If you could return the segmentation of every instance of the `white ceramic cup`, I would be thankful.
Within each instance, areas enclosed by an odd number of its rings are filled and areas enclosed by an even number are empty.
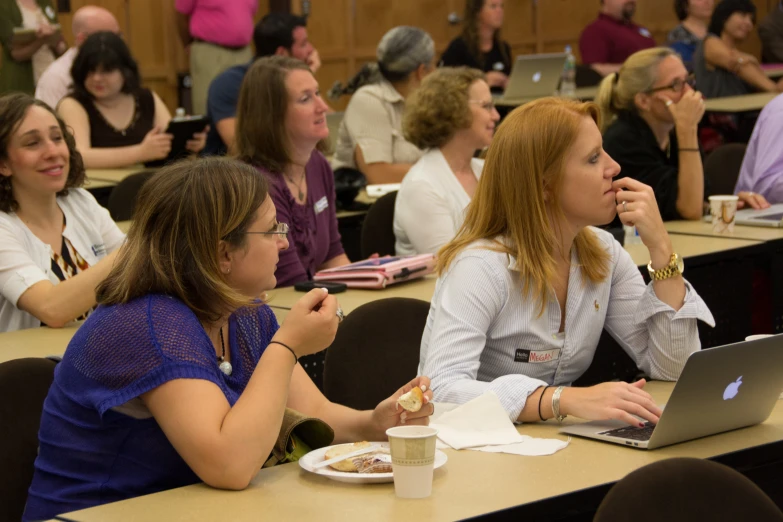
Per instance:
[[[710,211],[712,219],[713,232],[720,233],[729,233],[733,232],[739,196],[733,195],[717,195],[709,197],[710,207]]]
[[[755,335],[747,336],[744,341],[752,341],[774,336],[771,334],[757,334]]]
[[[398,426],[387,430],[392,461],[395,490],[396,495],[401,498],[424,498],[431,495],[432,490],[434,463],[438,430],[427,426]]]

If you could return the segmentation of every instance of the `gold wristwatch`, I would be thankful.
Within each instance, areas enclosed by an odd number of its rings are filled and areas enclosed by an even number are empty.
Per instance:
[[[682,259],[677,253],[672,253],[669,264],[661,269],[655,270],[652,267],[652,262],[648,263],[648,270],[650,277],[653,281],[660,281],[675,277],[684,273],[684,264]]]

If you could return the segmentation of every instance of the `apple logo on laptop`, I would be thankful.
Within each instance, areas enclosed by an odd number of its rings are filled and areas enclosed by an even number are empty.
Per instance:
[[[542,75],[540,71],[535,73],[534,74],[532,78],[533,82],[536,83],[540,82]]]
[[[730,400],[734,398],[738,393],[739,388],[742,383],[742,375],[736,381],[729,384],[726,388],[723,394],[723,400]]]

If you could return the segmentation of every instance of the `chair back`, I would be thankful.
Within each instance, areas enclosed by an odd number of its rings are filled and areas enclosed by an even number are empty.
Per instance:
[[[417,376],[421,340],[430,307],[429,302],[408,298],[387,298],[364,304],[350,313],[339,327],[334,342],[327,350],[324,374],[324,393],[330,401],[361,410],[374,409],[378,404],[411,380]]]
[[[108,209],[111,216],[114,221],[125,221],[132,220],[138,194],[144,184],[151,176],[155,174],[155,171],[143,171],[129,176],[122,180],[112,191],[108,200]]]
[[[767,495],[748,478],[737,471],[722,464],[707,460],[692,458],[671,458],[647,465],[629,474],[612,487],[601,503],[594,518],[594,522],[612,522],[631,519],[635,522],[651,522],[655,521],[680,522],[703,520],[714,522],[732,522],[740,520],[759,522],[783,522],[783,513]]]
[[[600,84],[603,78],[598,72],[588,65],[578,64],[575,70],[575,84],[577,88],[598,86]]]
[[[371,255],[376,253],[382,256],[395,254],[395,246],[396,240],[393,229],[394,211],[397,194],[395,191],[384,195],[373,204],[368,211],[362,226],[361,239],[361,249],[362,257],[366,259]]]
[[[55,361],[42,358],[26,358],[12,360],[0,364],[0,397],[4,397],[0,404],[0,464],[0,522],[13,521],[18,522],[22,516],[33,476],[34,464],[38,451],[38,434],[43,405],[54,377]]]
[[[739,175],[746,150],[747,145],[742,143],[729,143],[719,146],[706,157],[704,163],[704,169],[705,177],[708,183],[711,194],[722,195],[733,194]]]

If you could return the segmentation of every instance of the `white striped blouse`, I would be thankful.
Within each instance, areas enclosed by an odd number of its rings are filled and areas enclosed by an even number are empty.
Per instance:
[[[568,286],[564,332],[560,333],[560,306],[553,292],[541,316],[539,300],[524,296],[514,258],[487,249],[489,242],[479,242],[460,253],[437,283],[421,344],[419,375],[430,376],[435,401],[464,403],[491,389],[498,395],[511,420],[517,420],[529,395],[543,385],[569,385],[586,371],[592,361],[602,330],[606,329],[644,372],[654,379],[676,381],[690,354],[701,349],[696,320],[715,325],[711,312],[687,281],[684,305],[677,311],[657,298],[651,284],[646,286],[637,266],[610,233],[592,228],[611,255],[609,276],[602,282],[595,284],[583,277],[574,252]]]

